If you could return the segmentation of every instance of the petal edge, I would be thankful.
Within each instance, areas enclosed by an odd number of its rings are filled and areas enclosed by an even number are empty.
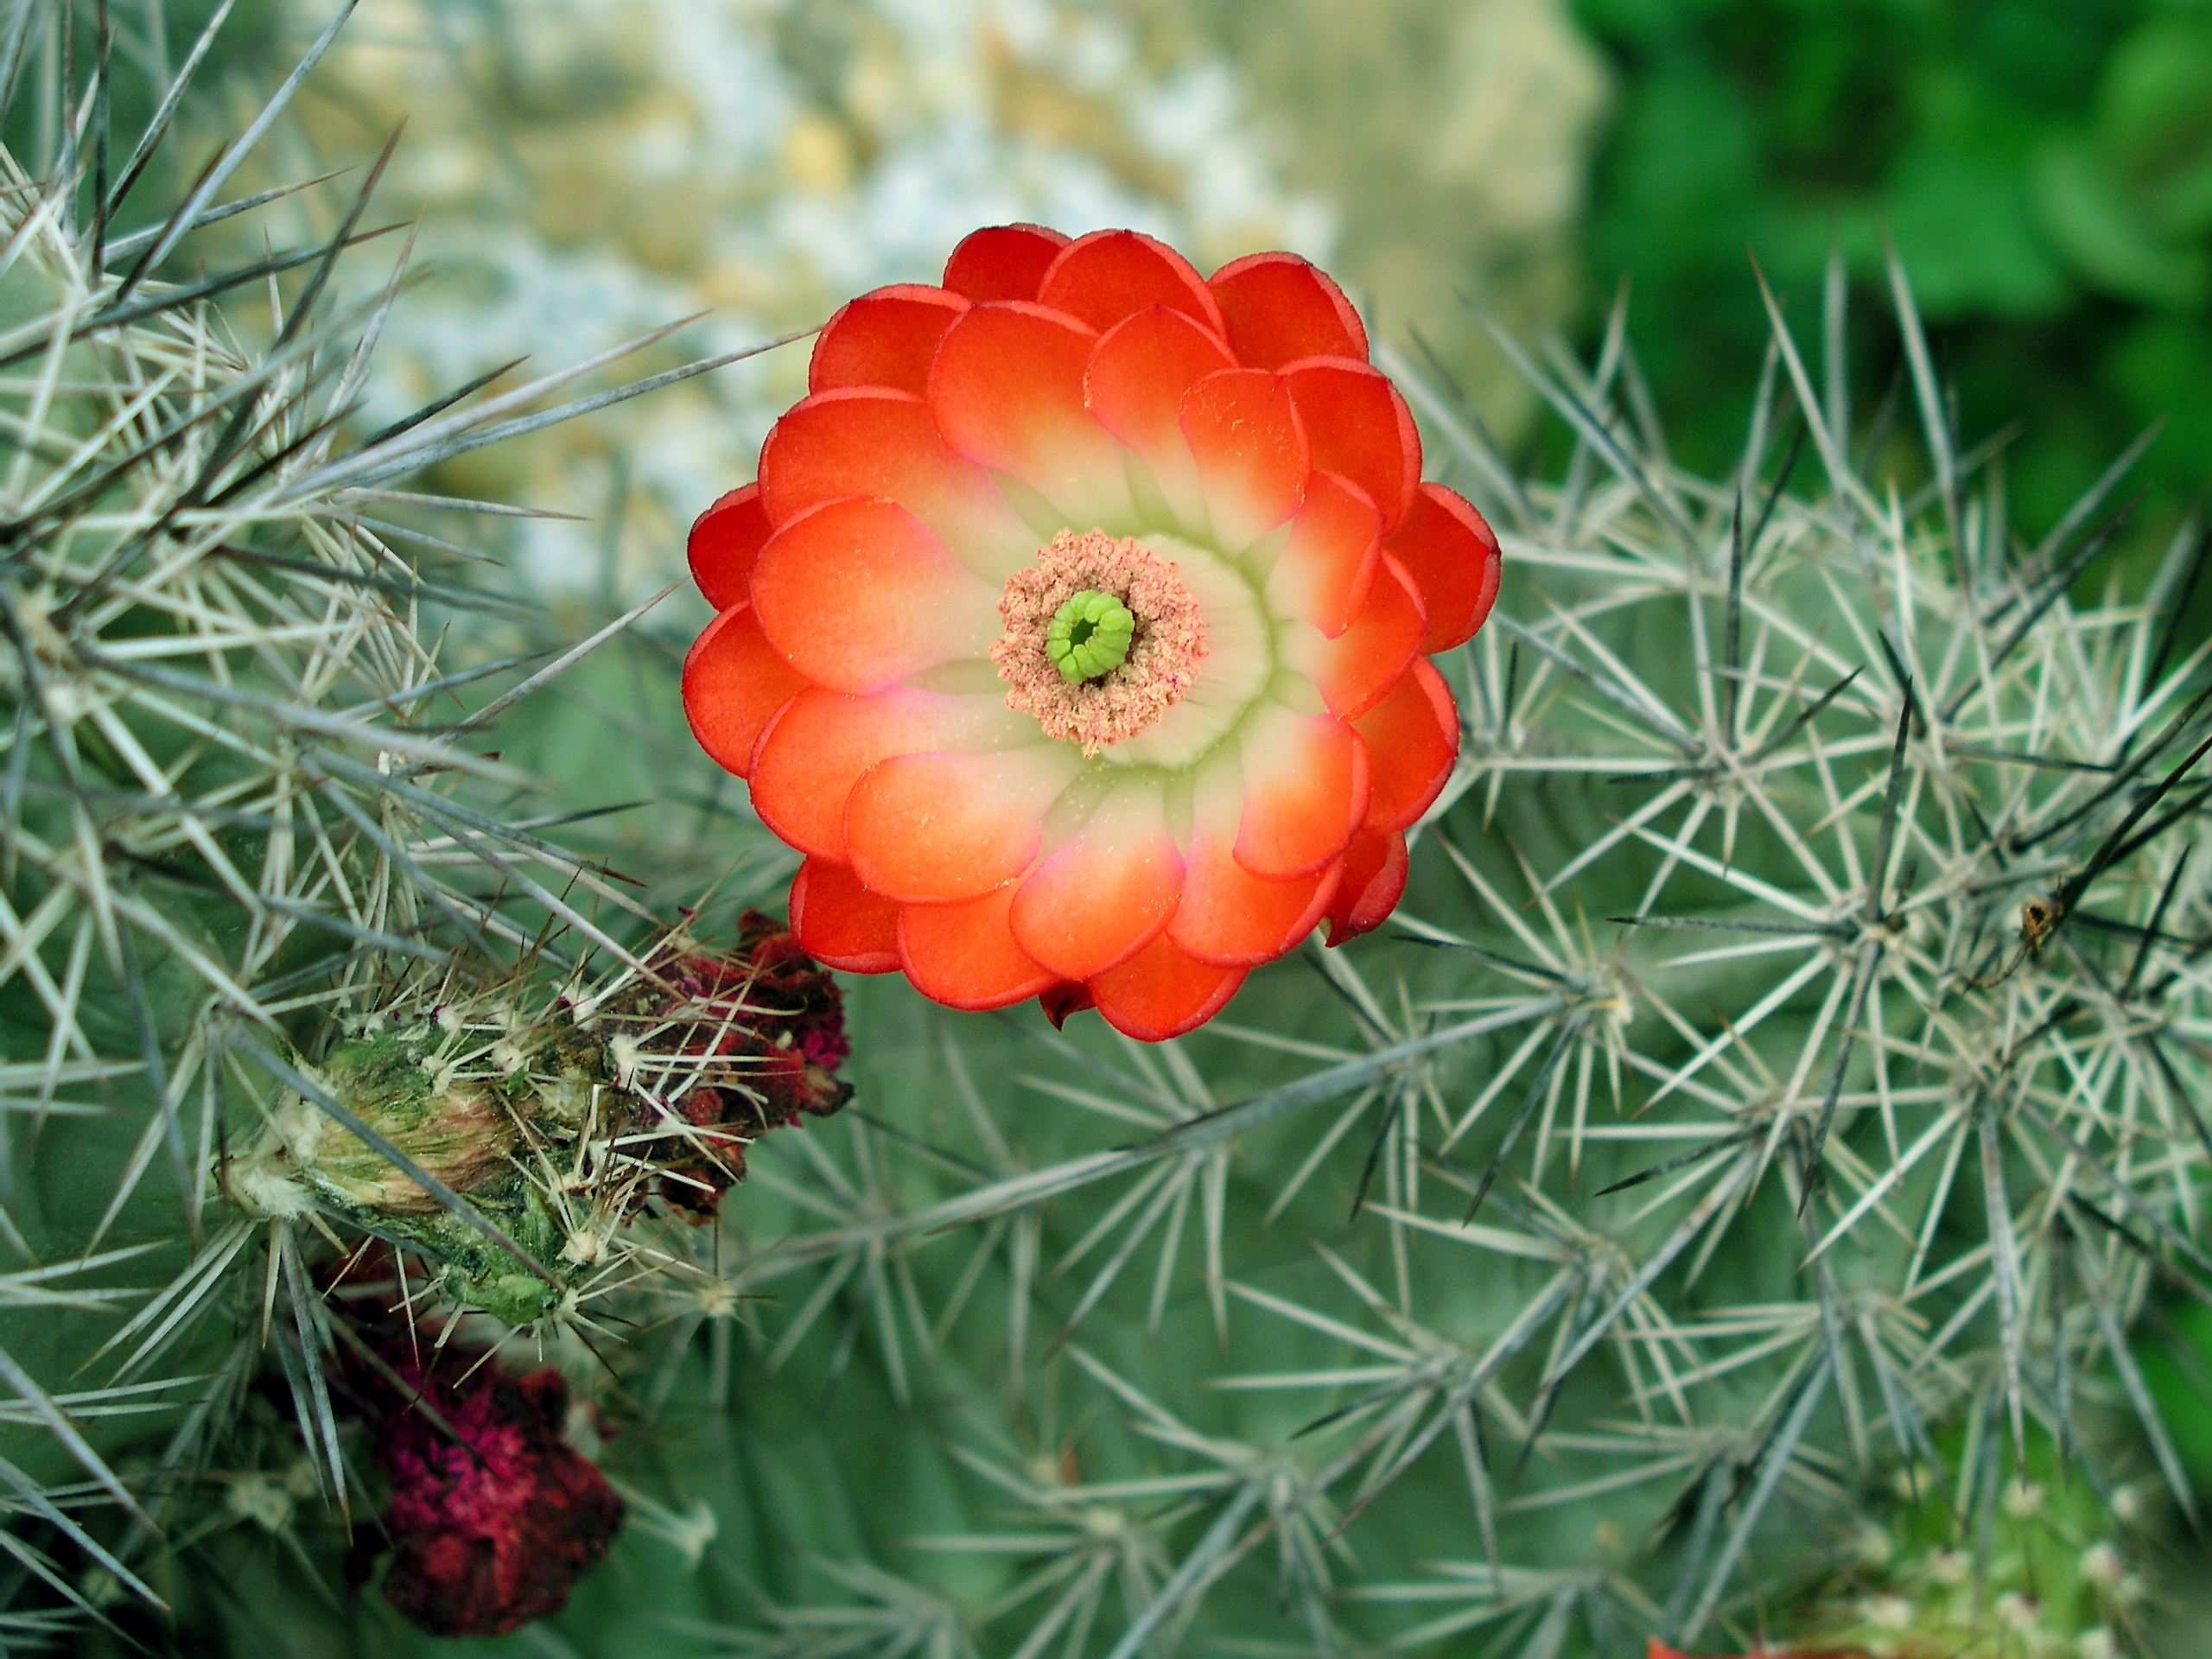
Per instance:
[[[817,858],[808,858],[794,876],[789,901],[792,929],[803,949],[825,965],[849,972],[874,974],[893,971],[900,966],[893,933],[897,908],[863,887],[848,868]]]
[[[759,738],[778,713],[810,683],[777,653],[761,630],[751,607],[739,607],[724,612],[702,632],[687,654],[682,674],[682,698],[687,720],[700,747],[724,769],[741,778],[748,776]]]
[[[1230,343],[1240,361],[1249,366],[1279,371],[1286,363],[1309,357],[1335,354],[1365,361],[1370,353],[1368,337],[1357,314],[1335,283],[1313,265],[1294,253],[1274,251],[1252,254],[1221,268],[1208,283],[1221,308]]]
[[[1108,1022],[1123,1034],[1145,1041],[1161,1041],[1185,1034],[1210,1020],[1234,995],[1249,975],[1247,968],[1211,966],[1187,956],[1163,934],[1121,965],[1096,976],[1088,984],[1095,1006]]]
[[[922,395],[938,341],[953,320],[970,304],[966,298],[944,289],[918,284],[893,284],[855,297],[833,315],[817,336],[808,364],[809,392],[848,386],[881,386]]]
[[[944,287],[975,302],[1035,299],[1046,271],[1069,239],[1065,234],[1039,225],[1020,222],[978,229],[963,238],[949,257],[944,275]]]

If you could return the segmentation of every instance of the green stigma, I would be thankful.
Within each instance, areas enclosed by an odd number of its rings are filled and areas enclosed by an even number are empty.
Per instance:
[[[1061,605],[1047,627],[1046,654],[1064,679],[1072,685],[1097,678],[1120,666],[1128,655],[1135,621],[1127,606],[1110,594],[1084,589]]]

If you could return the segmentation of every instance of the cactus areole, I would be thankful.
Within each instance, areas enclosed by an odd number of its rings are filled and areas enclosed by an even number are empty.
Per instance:
[[[1380,924],[1404,889],[1407,830],[1442,789],[1459,749],[1455,700],[1427,657],[1464,643],[1485,620],[1499,581],[1497,539],[1464,499],[1421,478],[1421,443],[1403,398],[1373,365],[1359,318],[1329,277],[1289,253],[1256,254],[1205,278],[1167,246],[1126,230],[1070,238],[1032,225],[978,230],[953,251],[941,286],[893,285],[852,300],[820,334],[804,397],[770,432],[754,483],[717,500],[690,532],[690,569],[718,615],[689,654],[683,693],[692,730],[714,760],[749,781],[760,817],[805,857],[791,891],[793,928],[814,957],[852,972],[902,971],[925,995],[960,1008],[995,1008],[1039,996],[1054,1017],[1092,1005],[1124,1033],[1154,1040],[1192,1030],[1224,1006],[1251,968],[1289,951],[1325,919],[1332,944]]]

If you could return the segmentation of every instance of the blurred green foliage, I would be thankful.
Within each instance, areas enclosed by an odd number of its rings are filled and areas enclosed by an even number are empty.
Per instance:
[[[2155,1330],[2140,1345],[2144,1375],[2172,1433],[2176,1450],[2198,1491],[2212,1492],[2212,1307],[2194,1302],[2168,1306],[2155,1317]]]
[[[2024,429],[2006,460],[2014,516],[2027,535],[2039,534],[2151,420],[2168,421],[2139,478],[2152,489],[2127,543],[2156,547],[2212,476],[2212,7],[2199,0],[1577,0],[1577,16],[1618,68],[1618,116],[1598,162],[1587,226],[1593,333],[1617,282],[1631,283],[1634,338],[1688,464],[1723,470],[1732,461],[1767,334],[1747,249],[1811,345],[1822,270],[1832,246],[1843,250],[1866,327],[1860,419],[1871,416],[1896,369],[1894,346],[1875,337],[1885,233],[1910,270],[1970,442],[2018,420]]]

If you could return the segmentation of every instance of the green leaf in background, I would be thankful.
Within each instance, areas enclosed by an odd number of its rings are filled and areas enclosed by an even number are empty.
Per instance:
[[[2031,543],[2102,470],[2112,451],[2157,418],[2167,423],[2146,459],[2149,497],[2110,555],[2123,569],[2145,569],[2212,471],[2212,10],[2193,0],[1998,0],[1942,5],[1888,0],[1580,0],[1576,15],[1613,60],[1618,114],[1598,159],[1587,226],[1586,340],[1596,340],[1603,301],[1624,278],[1635,286],[1643,362],[1676,442],[1696,465],[1725,466],[1764,345],[1765,324],[1742,280],[1747,251],[1796,315],[1812,315],[1830,247],[1847,254],[1855,320],[1876,310],[1885,232],[1911,270],[1942,377],[1955,389],[1961,429],[1987,432],[2024,418],[2006,457],[2012,510]],[[1891,349],[1868,335],[1853,406],[1870,422],[1903,365]],[[2212,596],[2198,594],[2191,630],[2212,626]],[[2084,595],[2102,587],[2110,560],[2082,578]]]

